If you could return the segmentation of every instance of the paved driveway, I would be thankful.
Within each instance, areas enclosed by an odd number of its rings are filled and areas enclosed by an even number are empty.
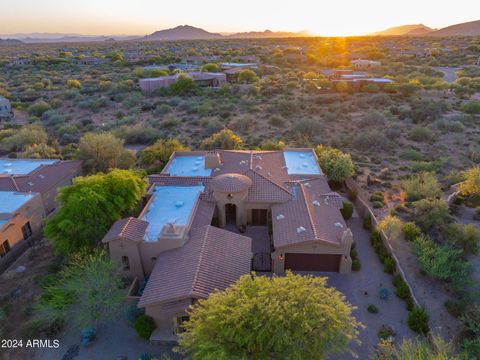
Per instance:
[[[383,272],[383,267],[370,244],[368,232],[363,229],[362,220],[357,217],[346,222],[353,233],[362,267],[360,271],[345,275],[334,273],[313,273],[314,275],[327,276],[329,285],[335,287],[345,295],[350,303],[358,308],[354,312],[357,319],[367,327],[360,334],[361,345],[352,345],[352,349],[359,355],[359,359],[366,359],[379,340],[377,333],[382,325],[392,326],[397,335],[396,342],[401,342],[403,337],[411,338],[417,335],[409,329],[407,322],[408,313],[405,302],[396,297],[392,283],[392,276]],[[390,297],[389,301],[384,301],[379,298],[379,290],[383,287],[389,289]],[[367,308],[369,304],[375,304],[379,309],[379,314],[368,313]],[[354,359],[349,354],[332,359]]]

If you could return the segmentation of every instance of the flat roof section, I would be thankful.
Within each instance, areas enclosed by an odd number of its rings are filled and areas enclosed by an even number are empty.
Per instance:
[[[42,165],[49,165],[58,162],[58,160],[52,159],[42,159],[38,160],[34,159],[14,159],[0,158],[0,174],[17,175],[25,175],[30,173],[35,170]]]
[[[36,196],[36,193],[25,193],[10,191],[0,191],[0,213],[5,213],[9,214],[14,212],[26,203],[31,199]]]
[[[284,156],[288,174],[290,175],[297,174],[301,175],[306,174],[310,175],[315,174],[321,175],[322,173],[315,157],[312,151],[284,151]]]
[[[205,156],[198,155],[194,155],[178,156],[178,155],[173,158],[171,162],[168,166],[163,172],[171,175],[172,176],[183,176],[208,177],[212,174],[212,169],[205,169]]]
[[[174,223],[178,225],[188,225],[193,214],[193,210],[197,201],[199,194],[205,190],[204,185],[186,186],[175,186],[155,185],[153,193],[153,197],[147,210],[142,219],[149,223],[146,232],[145,241],[156,242],[164,225],[170,223]]]

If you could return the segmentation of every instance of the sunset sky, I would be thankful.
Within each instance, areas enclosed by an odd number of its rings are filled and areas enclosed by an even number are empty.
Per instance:
[[[260,31],[267,29],[273,30],[295,31],[306,30],[317,35],[359,35],[381,30],[392,26],[422,23],[431,27],[438,28],[462,22],[477,20],[480,13],[480,3],[473,0],[457,0],[448,6],[437,0],[404,0],[400,1],[380,0],[345,1],[305,0],[288,1],[270,0],[244,0],[240,1],[198,0],[169,1],[163,0],[84,0],[80,1],[50,0],[1,0],[0,25],[0,34],[47,32],[114,35],[119,34],[142,35],[177,25],[189,24],[214,32]]]

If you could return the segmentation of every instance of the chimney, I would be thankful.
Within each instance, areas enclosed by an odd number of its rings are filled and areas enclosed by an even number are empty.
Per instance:
[[[211,151],[207,153],[205,157],[205,168],[208,169],[213,169],[218,167],[221,163],[220,156],[218,152],[216,151]]]

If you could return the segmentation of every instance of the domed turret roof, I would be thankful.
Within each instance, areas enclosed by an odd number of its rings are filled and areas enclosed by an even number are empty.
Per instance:
[[[242,192],[248,189],[252,184],[252,180],[248,177],[244,175],[233,173],[226,173],[228,174],[223,174],[215,177],[211,180],[210,184],[214,191],[218,191],[228,193],[235,193]]]

